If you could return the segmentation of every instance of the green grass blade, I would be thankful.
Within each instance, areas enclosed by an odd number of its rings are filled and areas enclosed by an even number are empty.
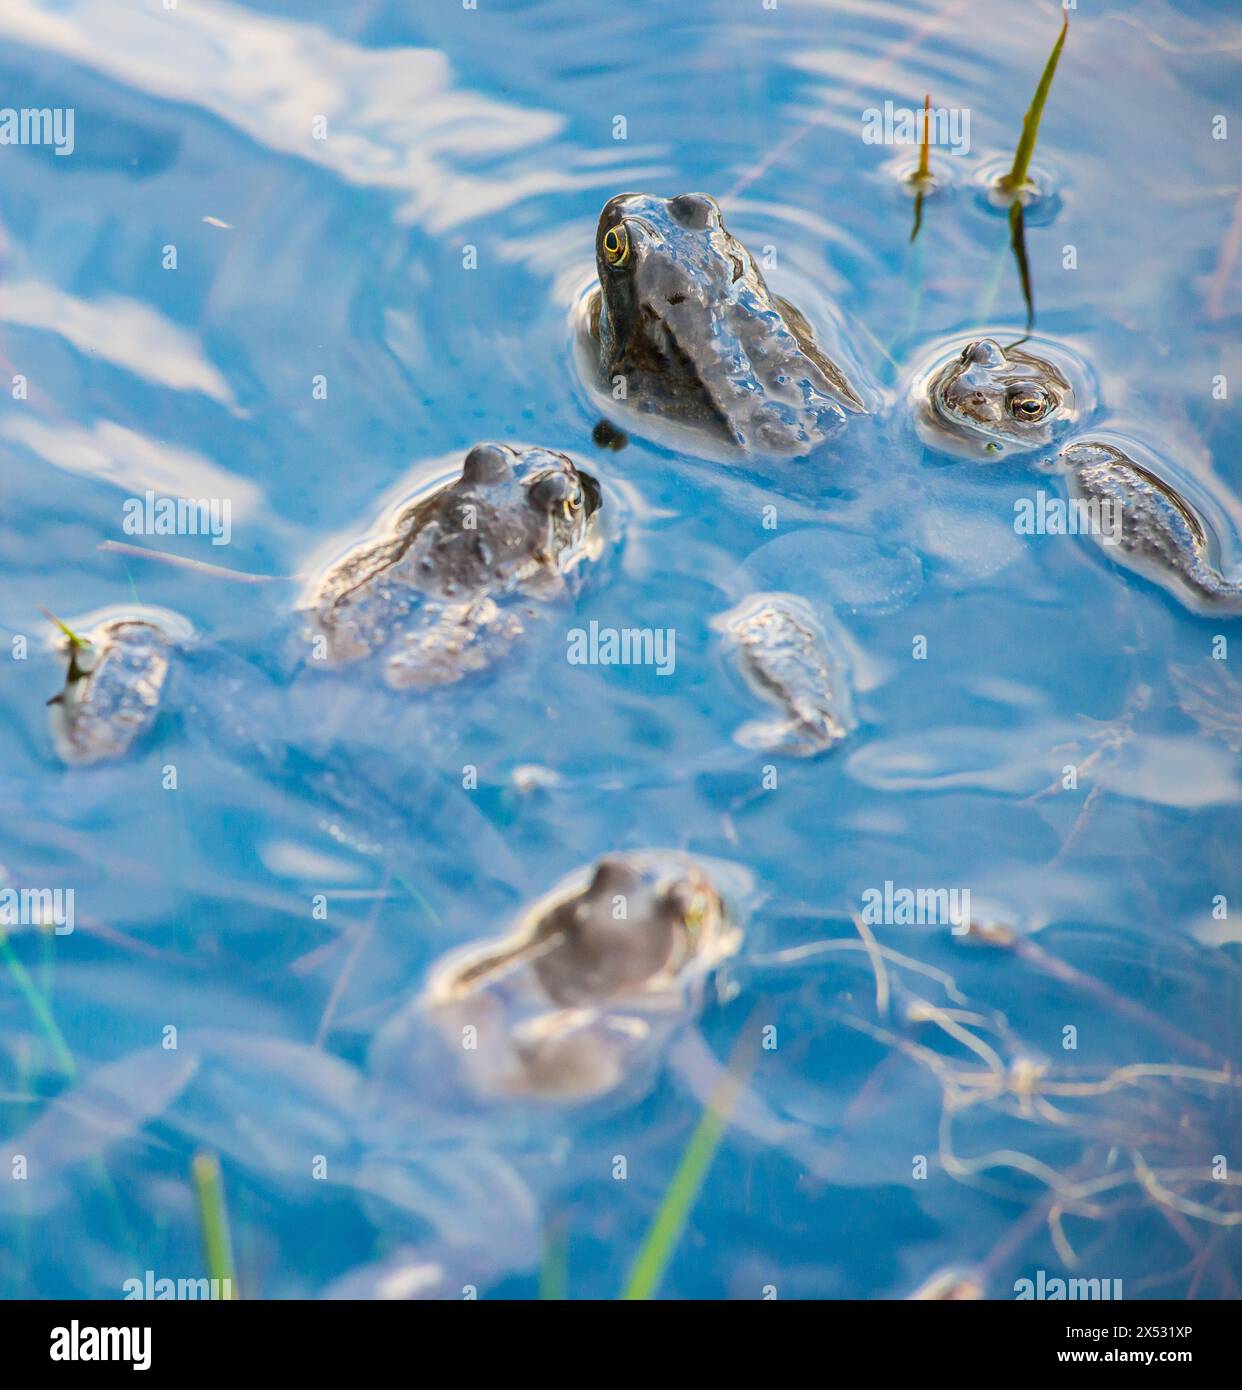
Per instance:
[[[217,1282],[221,1297],[232,1300],[238,1296],[232,1246],[219,1161],[214,1154],[200,1153],[192,1160],[192,1173],[199,1209],[209,1278]]]
[[[539,1277],[539,1298],[543,1301],[563,1301],[567,1299],[568,1277],[568,1232],[563,1218],[556,1218],[545,1227]]]
[[[1036,145],[1040,122],[1068,31],[1068,12],[1066,12],[1059,35],[1044,69],[1031,104],[1024,118],[1022,131],[1010,172],[1001,179],[1001,187],[1008,192],[1018,192],[1025,185],[1030,164]]]
[[[6,935],[0,931],[0,957],[18,988],[27,1001],[62,1071],[67,1078],[75,1079],[77,1072],[73,1057],[48,1003],[15,953]]]
[[[911,244],[916,241],[921,229],[924,198],[927,184],[930,180],[930,93],[926,93],[924,105],[924,123],[918,167],[911,179],[917,189],[914,208],[914,221],[910,239]]]
[[[74,632],[61,620],[40,604],[40,610],[62,633],[74,649],[90,648],[91,643]]]
[[[742,1064],[743,1047],[750,1030],[744,1027],[730,1059],[728,1069],[710,1097],[630,1270],[628,1278],[620,1296],[624,1300],[647,1300],[655,1295],[709,1170],[750,1067]]]
[[[633,1265],[621,1297],[626,1300],[646,1300],[653,1296],[660,1283],[726,1128],[728,1120],[712,1104],[706,1109],[698,1124]]]
[[[930,93],[926,93],[925,97],[924,110],[924,126],[920,152],[919,164],[915,177],[922,182],[930,177],[930,160],[929,156],[930,134]]]

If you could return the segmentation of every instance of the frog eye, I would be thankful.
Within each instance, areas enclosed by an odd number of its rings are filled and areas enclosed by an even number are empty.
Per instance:
[[[619,223],[606,232],[602,241],[605,258],[611,268],[621,268],[627,263],[629,256],[629,243],[628,234],[624,223]]]
[[[692,939],[697,935],[704,922],[708,917],[711,906],[711,900],[708,893],[700,889],[695,892],[684,912],[684,921],[686,929]]]
[[[1026,422],[1035,422],[1043,418],[1052,407],[1052,402],[1047,392],[1037,388],[1021,388],[1010,392],[1007,401],[1008,410],[1015,419]]]

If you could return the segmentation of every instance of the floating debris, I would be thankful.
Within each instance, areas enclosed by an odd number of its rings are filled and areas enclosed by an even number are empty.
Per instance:
[[[1172,665],[1169,672],[1180,709],[1190,717],[1205,735],[1218,739],[1234,754],[1242,752],[1242,682],[1226,670],[1224,662],[1209,660],[1195,667]]]
[[[601,419],[595,426],[592,435],[593,441],[598,447],[619,451],[628,445],[628,436],[624,431],[613,425],[606,419]]]

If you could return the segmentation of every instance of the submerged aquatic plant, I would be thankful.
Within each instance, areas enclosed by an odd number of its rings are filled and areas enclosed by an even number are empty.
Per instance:
[[[219,1289],[219,1296],[225,1299],[236,1299],[237,1291],[232,1245],[219,1160],[214,1154],[200,1153],[192,1160],[192,1174],[198,1205],[209,1277],[214,1297]]]
[[[1078,1067],[1039,1056],[1019,1037],[1001,1012],[969,999],[948,973],[873,940],[827,939],[757,958],[751,964],[804,967],[812,960],[864,958],[875,979],[875,1008],[834,1007],[829,1011],[842,1025],[870,1038],[887,1051],[885,1066],[902,1057],[933,1079],[939,1093],[933,1118],[940,1167],[951,1179],[1027,1207],[1014,1232],[966,1276],[973,1285],[1008,1259],[1042,1226],[1067,1269],[1082,1262],[1066,1224],[1071,1218],[1094,1223],[1108,1237],[1118,1221],[1145,1212],[1156,1214],[1191,1252],[1194,1288],[1222,1250],[1210,1235],[1242,1226],[1242,1175],[1228,1169],[1221,1151],[1220,1122],[1242,1098],[1242,1077],[1201,1040],[1186,1037],[1155,1016],[1005,927],[973,925],[964,941],[1011,949],[1020,960],[1108,1010],[1206,1059],[1204,1065],[1186,1065],[1160,1057]],[[1153,1286],[1185,1272],[1162,1270],[1148,1281]],[[1233,1277],[1225,1263],[1216,1266],[1223,1286]],[[966,1132],[975,1136],[977,1152],[967,1152]],[[956,1296],[920,1290],[920,1297]],[[987,1140],[999,1124],[1002,1138]]]
[[[742,1029],[726,1070],[711,1094],[637,1254],[620,1297],[624,1300],[644,1300],[652,1298],[656,1293],[707,1175],[754,1060],[754,1053],[748,1050],[751,1032],[749,1024]]]

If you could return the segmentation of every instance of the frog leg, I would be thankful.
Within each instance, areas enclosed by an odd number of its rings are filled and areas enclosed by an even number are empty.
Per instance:
[[[847,407],[859,413],[867,413],[864,404],[839,368],[823,353],[814,340],[813,331],[801,311],[782,297],[774,296],[774,301],[790,332],[796,340],[802,352],[821,372],[833,393],[840,397]]]
[[[484,670],[495,662],[523,630],[521,619],[511,610],[502,609],[489,597],[472,603],[445,608],[430,621],[405,635],[392,651],[385,664],[385,681],[392,689],[425,688],[455,683],[466,676]]]

